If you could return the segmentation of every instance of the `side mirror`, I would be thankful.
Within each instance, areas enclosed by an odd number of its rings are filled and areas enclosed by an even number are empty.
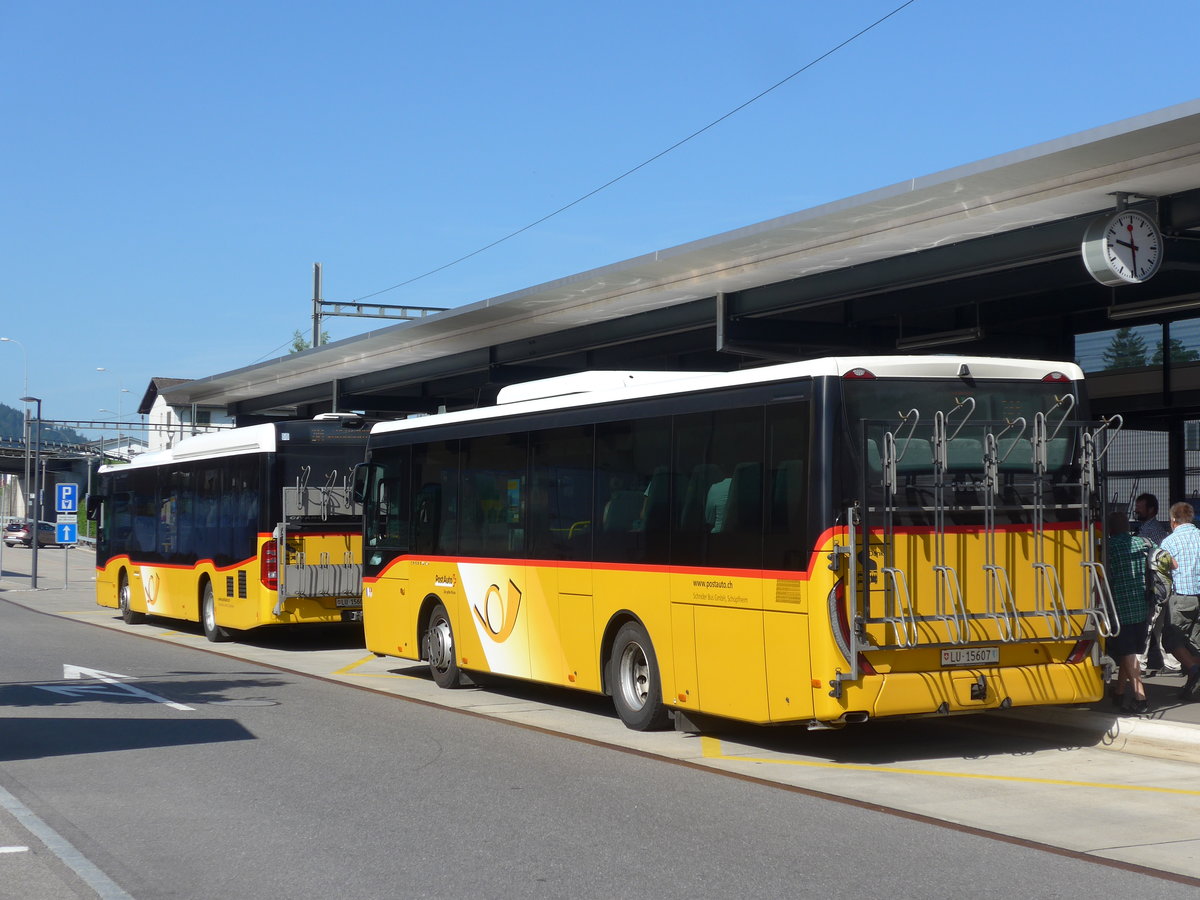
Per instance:
[[[103,497],[95,494],[88,494],[86,500],[86,516],[89,521],[96,521],[100,518],[100,513],[103,503]]]
[[[352,495],[354,503],[360,506],[366,503],[369,492],[372,470],[376,467],[368,463],[360,463],[355,465],[353,472]]]

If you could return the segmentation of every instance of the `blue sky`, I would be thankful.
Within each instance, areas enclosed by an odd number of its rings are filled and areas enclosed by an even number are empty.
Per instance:
[[[326,299],[356,299],[420,275],[489,244],[571,202],[720,117],[900,6],[902,0],[690,2],[610,0],[606,4],[261,0],[187,2],[0,0],[0,101],[5,133],[0,201],[0,333],[21,343],[0,343],[0,401],[19,407],[25,378],[50,419],[130,417],[152,376],[202,377],[286,354],[295,330],[310,334],[312,263],[323,263]],[[918,1],[724,122],[581,204],[461,264],[374,298],[377,302],[455,307],[1190,100],[1200,94],[1186,68],[1200,40],[1200,11],[1193,0]],[[386,322],[329,318],[326,328],[335,341]]]

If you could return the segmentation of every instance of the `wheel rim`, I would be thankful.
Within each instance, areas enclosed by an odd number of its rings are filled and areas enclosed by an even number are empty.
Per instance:
[[[204,626],[206,630],[210,632],[215,630],[215,616],[211,594],[206,594],[204,598],[203,609]]]
[[[619,661],[618,672],[619,689],[623,700],[630,709],[639,710],[646,704],[649,694],[650,666],[644,650],[638,642],[631,642],[623,650]]]
[[[119,586],[119,590],[118,595],[120,612],[125,613],[129,612],[130,592],[128,582],[123,579]]]
[[[431,623],[428,633],[428,645],[429,659],[431,667],[440,673],[447,671],[453,663],[453,644],[451,627],[447,619],[439,617]]]

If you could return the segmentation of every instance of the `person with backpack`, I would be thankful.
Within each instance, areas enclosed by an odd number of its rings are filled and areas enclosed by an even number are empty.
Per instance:
[[[1155,675],[1175,675],[1181,672],[1180,666],[1169,658],[1162,645],[1162,630],[1166,622],[1165,597],[1159,599],[1160,605],[1155,605],[1148,595],[1151,604],[1146,647],[1139,656],[1143,677],[1151,677]],[[1138,523],[1134,534],[1151,541],[1157,548],[1170,533],[1157,517],[1159,506],[1157,498],[1153,493],[1143,492],[1136,497],[1133,510]]]

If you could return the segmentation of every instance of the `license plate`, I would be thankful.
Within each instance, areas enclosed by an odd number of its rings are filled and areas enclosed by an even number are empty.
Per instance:
[[[971,666],[995,664],[999,663],[999,647],[962,647],[958,648],[945,649],[941,650],[941,666]]]
[[[361,598],[357,597],[350,598],[337,598],[335,602],[338,608],[357,608],[361,607]]]

